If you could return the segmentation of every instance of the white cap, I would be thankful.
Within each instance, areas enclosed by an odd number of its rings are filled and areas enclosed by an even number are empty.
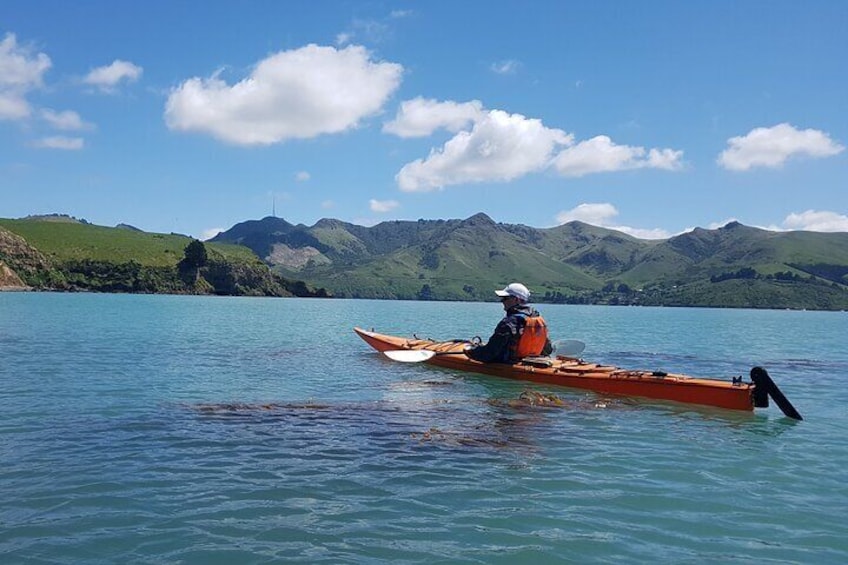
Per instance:
[[[502,290],[495,290],[495,294],[501,297],[513,296],[526,303],[530,297],[530,292],[527,287],[520,283],[511,283]]]

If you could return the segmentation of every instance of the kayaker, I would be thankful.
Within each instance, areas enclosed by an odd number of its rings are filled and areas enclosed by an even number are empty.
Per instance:
[[[483,362],[514,363],[525,357],[551,354],[552,349],[545,321],[537,310],[527,304],[530,298],[530,292],[525,285],[516,282],[508,285],[503,289],[494,291],[500,298],[506,313],[504,318],[500,321],[486,344],[467,349],[465,354],[472,359]]]

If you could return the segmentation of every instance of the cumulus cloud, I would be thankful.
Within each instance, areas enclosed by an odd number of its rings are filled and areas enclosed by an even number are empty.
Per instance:
[[[31,48],[18,45],[15,34],[7,33],[0,43],[0,120],[15,120],[28,117],[31,113],[30,105],[26,99],[26,95],[29,91],[42,86],[43,75],[52,65],[50,58],[45,53],[35,53]]]
[[[371,199],[369,202],[370,208],[372,212],[381,213],[386,213],[400,206],[398,201],[392,200],[386,200],[382,201],[374,199]]]
[[[295,180],[299,182],[305,182],[311,179],[311,176],[309,172],[305,171],[300,171],[295,174]]]
[[[67,131],[74,131],[90,129],[92,125],[83,121],[77,112],[71,111],[63,111],[59,112],[51,109],[43,109],[40,116],[55,129]]]
[[[579,221],[594,225],[604,225],[612,218],[616,217],[619,213],[617,209],[612,204],[606,203],[583,203],[572,209],[558,213],[556,217],[558,223],[562,224],[574,221]]]
[[[670,149],[649,149],[625,145],[616,145],[609,137],[602,135],[579,143],[564,150],[555,157],[553,164],[554,169],[562,175],[572,177],[580,177],[588,174],[646,168],[651,168],[669,170],[678,170],[682,168],[681,160],[683,152]]]
[[[658,228],[648,229],[617,225],[613,221],[619,214],[618,210],[611,203],[583,203],[572,209],[558,213],[556,218],[558,225],[573,221],[577,221],[622,232],[640,239],[666,239],[673,235],[663,229]]]
[[[427,158],[416,160],[403,166],[395,178],[400,189],[409,192],[423,192],[441,189],[449,185],[474,182],[504,182],[535,172],[551,170],[562,176],[577,177],[594,173],[650,168],[674,171],[683,168],[682,151],[676,150],[617,145],[608,136],[600,136],[575,144],[574,136],[559,129],[546,127],[540,120],[498,110],[486,110],[478,100],[464,103],[417,98],[402,103],[394,120],[384,125],[383,131],[403,137],[424,137],[442,127],[457,134],[440,148],[433,148]]]
[[[822,232],[848,232],[848,216],[830,211],[824,211],[809,210],[799,213],[791,213],[784,220],[783,225],[786,229]]]
[[[445,128],[448,132],[456,133],[485,116],[481,102],[476,100],[464,103],[459,103],[451,101],[441,102],[436,100],[419,97],[404,102],[400,105],[394,120],[385,124],[382,132],[393,134],[403,138],[420,137],[427,137],[440,128]]]
[[[827,133],[813,129],[799,130],[786,122],[769,128],[755,128],[746,135],[728,139],[728,147],[718,156],[717,163],[723,168],[734,171],[746,171],[756,167],[779,168],[790,158],[796,156],[806,156],[814,158],[822,158],[835,155],[843,151],[845,147],[831,139]]]
[[[545,168],[549,164],[552,154],[558,147],[572,143],[572,137],[561,130],[545,127],[540,120],[527,118],[519,114],[511,114],[498,110],[491,110],[477,121],[471,130],[458,133],[439,150],[433,150],[426,159],[419,159],[404,166],[395,177],[402,192],[425,192],[440,189],[448,185],[471,182],[494,181],[507,181]]]
[[[90,71],[83,80],[84,83],[94,86],[104,92],[113,92],[121,81],[134,82],[138,80],[143,72],[143,68],[130,62],[116,59],[109,65],[96,68]]]
[[[69,150],[81,150],[84,146],[84,142],[83,138],[76,137],[54,136],[42,138],[32,143],[32,146],[38,148],[52,149]]]
[[[206,79],[195,77],[185,81],[171,92],[166,104],[165,121],[171,130],[207,133],[224,142],[245,145],[266,145],[297,138],[310,138],[323,134],[339,133],[357,127],[362,120],[378,113],[388,98],[399,86],[404,68],[399,64],[373,61],[370,52],[360,45],[340,49],[312,44],[302,48],[276,53],[258,63],[248,77],[231,86],[216,74]]]

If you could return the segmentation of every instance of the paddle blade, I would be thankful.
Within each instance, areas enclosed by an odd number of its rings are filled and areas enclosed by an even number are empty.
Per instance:
[[[384,351],[383,354],[390,359],[395,361],[407,363],[414,363],[426,361],[432,358],[435,354],[435,352],[426,350],[392,350],[388,351]]]
[[[586,345],[584,342],[577,340],[570,339],[566,340],[558,340],[552,343],[553,350],[552,355],[559,355],[567,357],[576,357],[585,350]]]

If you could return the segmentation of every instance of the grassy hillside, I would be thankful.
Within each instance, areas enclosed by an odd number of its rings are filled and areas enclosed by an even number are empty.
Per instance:
[[[524,234],[505,229],[484,215],[478,215],[468,219],[436,222],[389,222],[375,226],[373,234],[361,229],[348,231],[352,225],[340,223],[331,226],[325,219],[309,232],[330,248],[322,254],[329,260],[308,266],[296,273],[316,284],[332,288],[335,295],[358,297],[459,300],[490,298],[493,285],[504,285],[513,280],[539,281],[534,290],[540,294],[547,292],[569,292],[600,288],[602,284],[597,278],[538,249],[527,249]],[[291,276],[294,271],[284,271]]]
[[[186,236],[173,234],[159,234],[66,221],[31,219],[0,219],[0,226],[20,236],[50,259],[59,261],[80,260],[90,260],[120,263],[134,261],[144,266],[166,267],[173,266],[183,257],[184,249],[192,239]],[[229,260],[249,263],[258,261],[258,257],[248,248],[238,245],[211,242],[207,247],[211,254]]]
[[[663,296],[662,305],[676,306],[791,309],[801,308],[815,310],[848,310],[848,292],[834,285],[821,282],[791,281],[733,279],[718,283],[700,282],[672,289]]]
[[[732,223],[715,230],[698,229],[666,240],[643,240],[612,230],[575,222],[547,229],[497,223],[482,213],[463,220],[429,220],[384,222],[370,228],[325,218],[309,228],[272,218],[238,224],[215,239],[248,245],[280,272],[325,287],[338,296],[385,298],[491,299],[491,289],[516,280],[524,282],[540,299],[558,302],[630,304],[671,304],[842,309],[848,292],[848,233],[773,232]]]
[[[268,266],[248,247],[226,243],[203,243],[204,259],[199,265],[187,259],[186,248],[194,239],[182,235],[148,233],[125,227],[113,228],[93,225],[66,217],[53,215],[26,219],[0,219],[0,228],[25,242],[28,257],[23,257],[21,243],[6,237],[6,244],[0,246],[0,260],[5,260],[31,287],[61,290],[86,290],[108,292],[179,293],[210,293],[232,295],[300,296],[327,295],[323,290],[313,291],[302,282],[285,279],[271,272]]]

